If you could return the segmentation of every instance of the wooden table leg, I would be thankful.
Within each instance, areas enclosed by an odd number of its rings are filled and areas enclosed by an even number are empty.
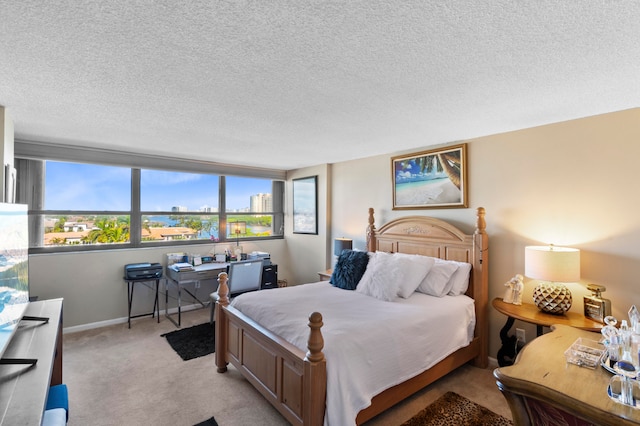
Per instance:
[[[516,350],[517,340],[515,336],[509,336],[508,333],[510,329],[513,325],[515,321],[515,319],[511,317],[507,317],[507,321],[500,331],[500,336],[502,345],[497,354],[497,360],[500,367],[511,365],[513,364],[517,352]]]

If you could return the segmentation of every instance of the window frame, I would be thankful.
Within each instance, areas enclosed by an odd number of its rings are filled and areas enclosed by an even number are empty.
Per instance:
[[[240,241],[259,241],[284,239],[284,196],[286,172],[277,170],[253,168],[190,160],[160,157],[84,148],[70,148],[65,146],[44,144],[38,142],[16,141],[15,148],[15,159],[29,160],[73,162],[100,165],[123,166],[131,168],[131,211],[93,211],[36,209],[29,205],[29,223],[30,233],[36,229],[36,219],[40,216],[51,215],[72,215],[83,214],[87,215],[130,216],[130,235],[127,243],[73,245],[65,246],[33,247],[30,242],[29,254],[143,248],[212,244],[211,240],[203,239],[199,240],[141,241],[142,217],[149,215],[175,214],[187,216],[204,214],[200,212],[149,212],[140,210],[140,182],[142,169],[153,169],[166,171],[210,174],[219,176],[218,212],[206,213],[219,216],[218,243],[231,244],[236,242],[236,238],[226,236],[227,219],[239,213],[233,212],[227,213],[225,206],[226,192],[225,179],[227,175],[242,177],[269,179],[272,183],[273,206],[281,211],[261,212],[243,212],[244,215],[270,215],[272,219],[273,233],[277,229],[282,229],[283,233],[264,237],[243,237]],[[32,195],[18,190],[18,203],[25,203],[21,200],[32,200]],[[44,177],[42,179],[40,191],[44,194]],[[20,186],[20,178],[26,178],[20,171],[18,177]]]

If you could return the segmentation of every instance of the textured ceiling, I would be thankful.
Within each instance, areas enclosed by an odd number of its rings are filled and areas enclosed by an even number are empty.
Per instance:
[[[7,107],[14,121],[16,138],[21,139],[184,157],[286,170],[417,148],[640,106],[640,1],[528,0],[413,1],[209,0],[194,1],[112,0],[57,1],[1,0],[0,5],[0,105]]]

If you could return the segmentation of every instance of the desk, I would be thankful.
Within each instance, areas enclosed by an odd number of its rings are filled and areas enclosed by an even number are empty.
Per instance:
[[[586,317],[582,314],[571,312],[567,312],[562,315],[555,315],[542,312],[535,305],[527,303],[520,305],[516,305],[504,302],[502,298],[495,298],[492,302],[493,307],[499,312],[508,316],[507,321],[500,331],[500,335],[502,346],[498,352],[497,359],[500,366],[504,366],[511,363],[506,358],[514,358],[516,341],[514,336],[508,336],[508,332],[513,325],[516,319],[536,325],[537,332],[537,336],[543,335],[543,327],[549,327],[555,324],[561,324],[589,331],[599,332],[603,325]]]
[[[551,332],[537,338],[526,345],[519,354],[514,365],[495,369],[494,374],[498,386],[508,402],[516,425],[542,424],[540,419],[546,414],[548,418],[557,418],[575,417],[585,420],[591,424],[604,425],[640,425],[640,410],[614,402],[607,395],[607,388],[612,375],[600,366],[593,370],[565,362],[564,352],[579,337],[595,340],[601,339],[600,333],[589,332],[565,325],[554,325]]]
[[[158,324],[159,322],[160,311],[159,304],[159,298],[158,298],[160,278],[150,279],[129,279],[125,277],[124,279],[127,283],[128,295],[128,327],[130,330],[131,324],[131,319],[146,316],[155,316],[156,310],[158,314],[157,318]],[[153,310],[151,313],[140,314],[132,316],[131,314],[133,293],[134,291],[135,283],[140,282],[155,282],[155,298]]]
[[[198,283],[205,280],[213,280],[217,279],[220,272],[226,271],[229,263],[207,263],[195,267],[189,271],[177,271],[167,266],[166,281],[167,284],[175,284],[177,288],[177,298],[178,320],[177,322],[168,314],[168,287],[165,291],[165,316],[179,328],[181,325],[181,294],[183,289],[186,292],[196,301],[202,305],[202,307],[206,307],[209,302],[204,302],[200,300],[184,286],[187,284]]]
[[[48,322],[22,320],[2,357],[6,359],[12,358],[17,359],[22,358],[37,359],[37,363],[31,366],[15,364],[0,365],[0,425],[41,425],[50,385],[61,384],[63,380],[62,375],[63,359],[62,332],[62,315],[63,299],[54,299],[31,302],[24,313],[29,316],[49,318]]]

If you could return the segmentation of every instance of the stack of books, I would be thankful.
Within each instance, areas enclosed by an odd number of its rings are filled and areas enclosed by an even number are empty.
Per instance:
[[[171,265],[170,267],[174,270],[178,272],[189,271],[193,271],[194,267],[189,263],[185,262],[179,262]]]

